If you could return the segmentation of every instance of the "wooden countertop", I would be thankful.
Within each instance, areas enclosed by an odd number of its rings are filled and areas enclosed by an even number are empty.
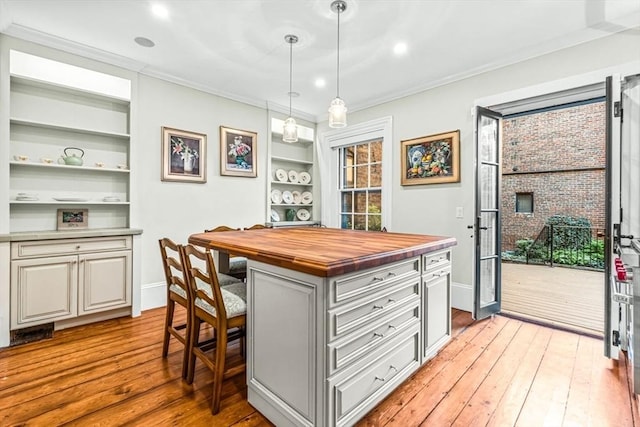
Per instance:
[[[201,233],[189,236],[189,243],[203,247],[246,257],[250,259],[318,276],[329,277],[378,266],[456,245],[456,238],[425,235],[384,232],[371,232],[330,228],[301,227]]]

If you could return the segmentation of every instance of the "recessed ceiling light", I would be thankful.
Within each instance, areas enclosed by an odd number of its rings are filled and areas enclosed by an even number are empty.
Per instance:
[[[407,52],[408,48],[407,44],[404,42],[397,42],[393,49],[394,54],[399,56],[404,54]]]
[[[167,19],[169,15],[169,11],[168,10],[164,5],[158,4],[157,3],[152,5],[152,13],[157,17],[163,19]]]
[[[155,43],[151,40],[147,38],[143,37],[136,37],[134,40],[138,45],[149,48],[155,46]]]
[[[326,80],[323,78],[317,78],[314,83],[317,88],[324,88],[326,85]]]

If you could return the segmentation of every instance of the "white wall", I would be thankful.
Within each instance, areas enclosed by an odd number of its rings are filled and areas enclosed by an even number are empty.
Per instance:
[[[453,252],[454,261],[453,276],[455,301],[456,285],[470,289],[473,277],[473,240],[467,226],[473,223],[474,209],[474,127],[472,110],[477,99],[614,66],[640,60],[640,34],[637,30],[619,34],[549,54],[429,90],[415,95],[349,114],[348,121],[351,125],[386,116],[393,116],[393,138],[394,144],[392,164],[394,169],[392,198],[393,210],[389,231],[408,232],[453,236],[459,241]],[[400,185],[400,140],[460,129],[461,145],[461,183],[404,187]],[[463,207],[464,219],[455,218],[456,207]],[[320,135],[328,129],[325,122],[318,126]],[[455,303],[460,308],[471,309],[471,305]]]

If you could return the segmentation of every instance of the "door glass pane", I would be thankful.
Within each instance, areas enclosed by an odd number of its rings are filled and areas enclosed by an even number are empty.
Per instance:
[[[497,209],[497,166],[488,164],[480,164],[481,172],[481,209]]]
[[[497,212],[483,212],[481,215],[481,220],[480,227],[487,227],[487,230],[480,230],[481,235],[480,256],[484,257],[496,255],[497,251],[496,242],[496,234],[498,231],[496,228],[496,222]]]
[[[498,159],[498,149],[497,145],[498,133],[498,126],[497,128],[498,121],[490,117],[482,116],[480,122],[480,126],[478,130],[480,149],[480,161],[493,162],[497,163]]]
[[[496,301],[495,290],[495,258],[480,260],[480,300],[481,306],[485,306]]]

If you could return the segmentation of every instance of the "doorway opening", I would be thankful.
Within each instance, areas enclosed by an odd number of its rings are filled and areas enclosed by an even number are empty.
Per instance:
[[[501,228],[502,256],[502,312],[567,329],[602,337],[604,329],[604,292],[602,284],[604,279],[605,186],[606,180],[606,120],[605,101],[602,96],[503,116],[502,124]]]

